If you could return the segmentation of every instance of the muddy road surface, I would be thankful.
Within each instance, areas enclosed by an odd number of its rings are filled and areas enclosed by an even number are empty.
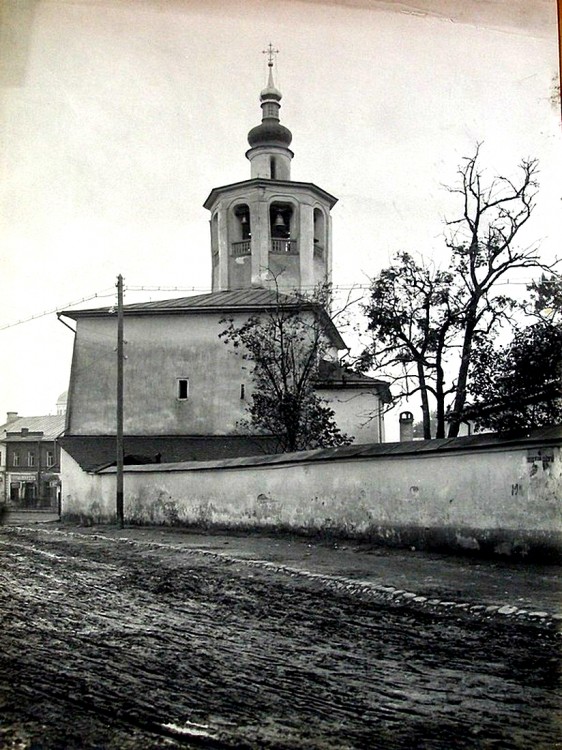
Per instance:
[[[268,566],[165,543],[58,530],[0,529],[0,748],[14,750],[152,750],[158,748],[289,748],[344,750],[349,748],[414,750],[493,749],[550,750],[561,746],[560,637],[554,630],[508,619],[439,614],[374,600],[346,586],[328,585],[323,577],[292,576]]]

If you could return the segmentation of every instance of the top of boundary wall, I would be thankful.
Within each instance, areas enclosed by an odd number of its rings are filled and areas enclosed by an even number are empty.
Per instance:
[[[221,468],[245,468],[258,466],[298,464],[339,460],[433,455],[443,453],[475,451],[480,452],[558,446],[562,446],[562,425],[557,425],[514,435],[495,433],[486,433],[465,437],[386,443],[356,444],[335,448],[318,449],[291,453],[262,455],[206,461],[194,461],[171,463],[132,465],[123,467],[126,473],[139,473],[206,470]],[[116,473],[115,465],[98,470],[99,474]]]

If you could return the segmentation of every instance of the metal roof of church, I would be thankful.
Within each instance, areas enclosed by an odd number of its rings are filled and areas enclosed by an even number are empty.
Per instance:
[[[241,187],[248,189],[254,187],[259,188],[263,187],[270,188],[272,185],[276,187],[288,187],[293,191],[297,188],[304,188],[309,191],[312,191],[321,196],[326,200],[331,208],[338,202],[337,198],[313,183],[290,180],[273,180],[269,178],[254,178],[238,182],[213,188],[202,206],[210,211],[217,197],[232,190],[237,190]]]
[[[210,311],[239,310],[256,310],[275,307],[279,305],[283,307],[313,307],[313,303],[287,294],[278,293],[273,290],[261,288],[253,288],[230,291],[222,291],[184,297],[153,301],[127,304],[123,308],[125,313],[143,313],[179,311]],[[106,307],[62,311],[62,315],[72,318],[100,315],[114,314],[114,308]]]
[[[379,395],[384,403],[391,403],[392,399],[389,382],[375,378],[356,371],[337,362],[321,360],[319,367],[318,375],[314,383],[315,389],[339,389],[362,388],[376,391]]]
[[[339,349],[347,348],[339,332],[327,312],[321,305],[305,299],[264,288],[253,288],[230,291],[222,291],[193,296],[123,305],[124,315],[179,314],[246,312],[258,312],[279,307],[287,309],[319,310],[335,345]],[[115,309],[106,307],[101,308],[70,310],[64,311],[58,314],[74,319],[85,317],[103,317],[115,314]]]
[[[279,293],[273,290],[258,288],[229,291],[222,291],[175,299],[126,305],[124,307],[125,312],[130,311],[184,309],[222,310],[227,309],[260,309],[264,307],[275,307],[279,305],[285,307],[311,307],[312,303],[290,295]]]

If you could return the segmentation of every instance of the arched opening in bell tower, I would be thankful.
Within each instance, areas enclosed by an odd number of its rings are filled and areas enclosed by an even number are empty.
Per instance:
[[[245,255],[249,255],[251,251],[251,218],[249,206],[244,203],[235,206],[233,212],[233,216],[231,240],[231,254],[235,256]]]
[[[323,258],[326,250],[326,219],[324,214],[321,209],[315,207],[313,215],[313,226],[314,248],[314,256],[317,258]]]
[[[297,252],[297,245],[294,228],[294,207],[289,203],[274,202],[270,206],[270,224],[271,252],[275,254],[280,253],[289,254],[293,254]]]
[[[228,234],[229,240],[228,283],[229,289],[239,289],[248,288],[251,284],[251,216],[250,209],[247,203],[242,203],[235,202],[229,211],[228,225],[229,229]]]

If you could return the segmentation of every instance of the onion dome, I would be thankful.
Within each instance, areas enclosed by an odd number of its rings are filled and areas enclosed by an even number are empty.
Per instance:
[[[249,144],[252,148],[267,145],[287,147],[291,144],[292,138],[292,132],[277,121],[264,119],[261,125],[254,127],[248,134],[248,140]]]

